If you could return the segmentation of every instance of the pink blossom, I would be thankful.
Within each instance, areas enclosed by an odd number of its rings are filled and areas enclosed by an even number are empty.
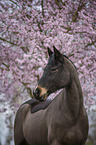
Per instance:
[[[5,6],[2,2],[0,17],[0,22],[1,26],[0,33],[0,64],[1,64],[0,69],[0,80],[2,81],[1,92],[5,91],[7,97],[11,96],[11,97],[15,96],[17,90],[14,84],[14,82],[20,85],[20,89],[24,87],[25,91],[28,87],[32,88],[33,81],[36,85],[39,77],[40,78],[43,71],[39,70],[40,66],[42,69],[47,64],[48,58],[47,49],[48,45],[52,50],[54,44],[60,51],[68,56],[75,64],[80,77],[80,81],[82,85],[84,95],[85,95],[89,102],[91,101],[93,103],[89,98],[92,96],[96,95],[95,87],[96,85],[96,23],[95,25],[96,9],[94,8],[95,0],[89,2],[89,6],[85,6],[88,0],[83,1],[84,6],[79,10],[78,9],[79,4],[79,0],[73,2],[69,0],[65,2],[66,6],[60,4],[60,9],[55,1],[48,0],[44,2],[44,17],[41,9],[37,9],[36,6],[41,4],[36,1],[33,8],[33,3],[29,6],[27,2],[24,7],[23,2],[18,2],[17,9],[15,3],[5,4]],[[12,78],[8,78],[8,74],[12,74]],[[7,9],[3,8],[7,7]],[[12,85],[14,86],[12,89]]]

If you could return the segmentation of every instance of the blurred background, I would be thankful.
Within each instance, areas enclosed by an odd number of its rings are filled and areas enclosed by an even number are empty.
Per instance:
[[[52,50],[53,44],[62,53],[70,58],[76,66],[80,80],[84,96],[84,102],[88,116],[90,125],[88,139],[85,145],[96,145],[96,1],[94,0],[38,0],[1,0],[0,3],[0,145],[14,145],[14,139],[13,135],[14,127],[14,120],[17,110],[22,103],[32,97],[32,91],[35,87],[43,72],[44,67],[48,61],[47,46]],[[51,95],[48,98],[53,99],[57,93],[55,93]]]

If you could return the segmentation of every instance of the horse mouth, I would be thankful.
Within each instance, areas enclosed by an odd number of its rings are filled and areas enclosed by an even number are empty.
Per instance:
[[[40,97],[39,96],[39,101],[43,102],[44,101],[47,99],[47,93],[45,93],[45,94]]]

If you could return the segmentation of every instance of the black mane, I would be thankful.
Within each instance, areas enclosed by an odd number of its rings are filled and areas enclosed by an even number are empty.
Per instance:
[[[62,55],[66,58],[72,63],[76,70],[77,72],[77,69],[74,63],[65,55]]]
[[[47,100],[43,102],[40,102],[35,99],[31,99],[27,101],[21,105],[21,106],[25,104],[29,104],[31,107],[31,113],[34,113],[40,110],[44,110],[45,109],[49,106],[52,101],[53,100]]]

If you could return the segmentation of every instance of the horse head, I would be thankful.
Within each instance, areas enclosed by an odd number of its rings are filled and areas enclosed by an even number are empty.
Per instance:
[[[33,92],[34,97],[38,100],[42,101],[46,100],[47,97],[52,93],[58,90],[67,86],[70,82],[70,72],[64,59],[64,57],[53,45],[54,51],[54,52],[51,51],[49,47],[48,46],[48,50],[49,58],[48,63],[44,69],[44,72],[40,80],[39,80],[37,88]]]

